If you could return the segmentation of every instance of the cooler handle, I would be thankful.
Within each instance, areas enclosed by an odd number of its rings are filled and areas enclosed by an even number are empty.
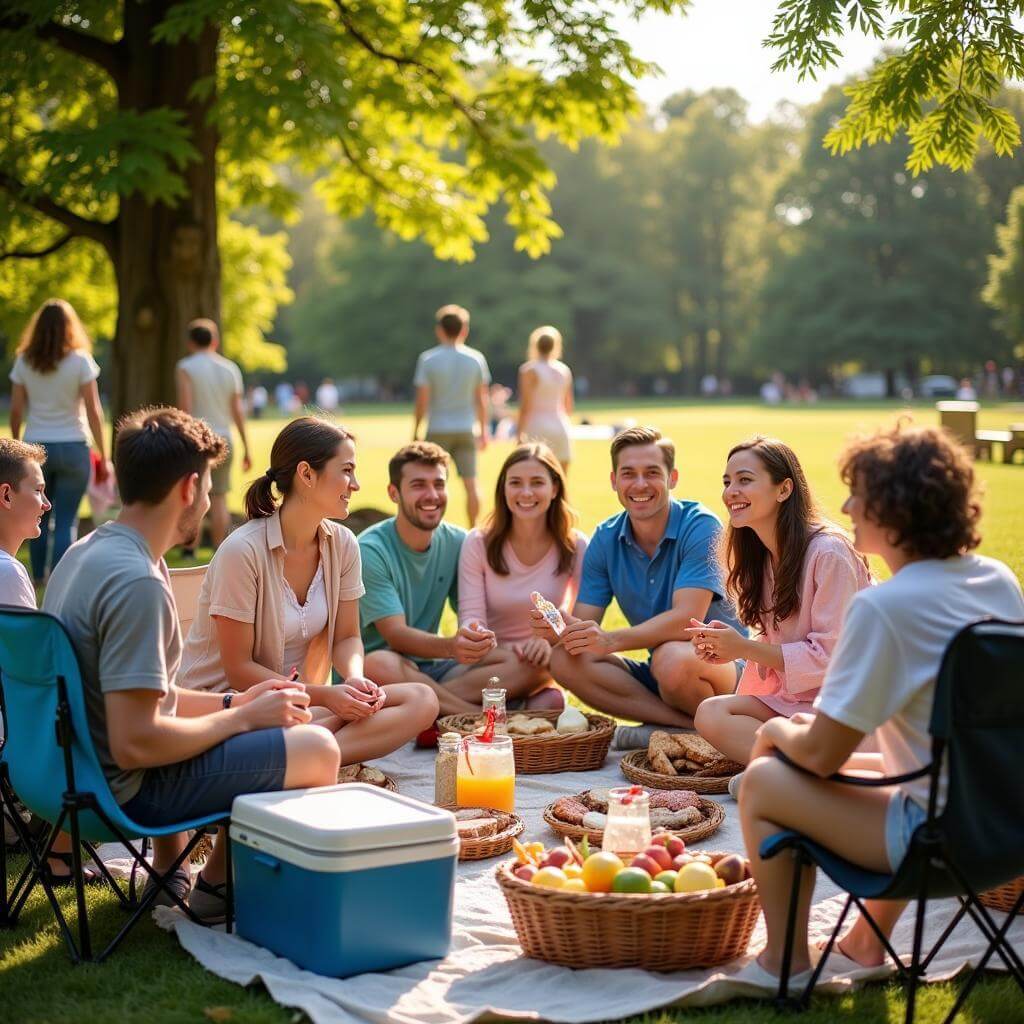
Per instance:
[[[271,871],[276,872],[280,870],[281,862],[277,859],[265,853],[257,852],[253,854],[253,860],[257,863],[267,868]]]

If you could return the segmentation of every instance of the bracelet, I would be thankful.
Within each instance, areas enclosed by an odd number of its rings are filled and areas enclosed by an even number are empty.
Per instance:
[[[232,701],[237,691],[230,690],[223,695],[222,702],[223,709],[229,709],[232,705]]]

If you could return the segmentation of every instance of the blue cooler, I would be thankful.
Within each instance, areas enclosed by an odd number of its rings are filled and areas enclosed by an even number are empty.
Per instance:
[[[448,812],[369,785],[352,783],[330,787],[240,796],[233,803],[230,829],[234,875],[237,933],[317,974],[339,977],[384,970],[418,961],[445,957],[450,947],[455,870],[459,846],[454,817]]]

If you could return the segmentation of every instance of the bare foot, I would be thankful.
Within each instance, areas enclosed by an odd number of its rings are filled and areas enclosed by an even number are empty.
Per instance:
[[[866,937],[859,933],[859,921],[839,940],[834,943],[833,949],[848,959],[863,967],[876,967],[882,965],[886,959],[886,952],[869,928],[864,928],[869,933]],[[827,944],[827,940],[822,940],[815,945],[818,949],[823,951]]]

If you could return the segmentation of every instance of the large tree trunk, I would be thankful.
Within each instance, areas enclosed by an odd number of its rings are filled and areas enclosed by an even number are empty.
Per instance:
[[[163,19],[173,0],[141,3],[128,0],[124,5],[124,36],[126,48],[126,74],[119,93],[120,108],[139,111],[161,106],[180,111],[199,157],[183,169],[184,195],[175,205],[148,202],[138,194],[121,197],[115,270],[119,292],[118,320],[113,349],[113,411],[116,416],[145,404],[174,402],[174,364],[185,353],[184,338],[188,321],[203,316],[220,323],[221,275],[217,233],[216,180],[217,132],[208,119],[213,93],[201,102],[189,97],[196,80],[214,76],[218,33],[216,26],[208,25],[196,40],[185,38],[173,47],[153,40],[152,29]]]

